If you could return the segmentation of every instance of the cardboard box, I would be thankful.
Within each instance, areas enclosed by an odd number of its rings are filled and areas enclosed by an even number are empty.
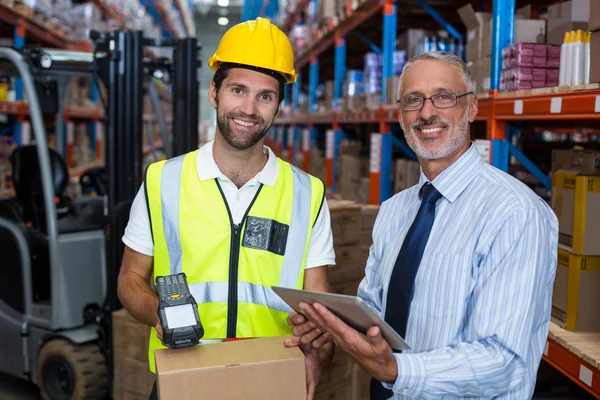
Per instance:
[[[562,44],[566,32],[580,29],[584,31],[588,31],[590,6],[590,0],[571,0],[548,6],[547,29],[547,43],[552,44]]]
[[[370,388],[371,376],[364,371],[365,370],[356,363],[353,365],[352,378],[352,387],[351,400],[366,400],[370,398]]]
[[[513,43],[546,43],[546,20],[522,19],[514,18]],[[486,21],[482,30],[482,49],[481,58],[491,56],[492,25],[492,21]]]
[[[555,172],[561,169],[567,168],[571,164],[571,160],[573,149],[552,149],[551,172]]]
[[[423,29],[408,29],[398,35],[396,42],[396,49],[402,50],[406,50],[406,58],[410,59],[416,55],[416,51],[419,41],[423,39],[426,33]]]
[[[164,400],[200,400],[204,399],[259,400],[306,400],[306,391],[305,362],[303,353],[298,347],[286,348],[283,343],[285,337],[272,337],[202,345],[181,349],[160,349],[156,351],[157,384],[159,399]]]
[[[473,61],[482,58],[482,43],[484,24],[491,20],[491,13],[475,12],[472,5],[470,3],[456,10],[467,29],[466,57],[467,61]]]
[[[125,358],[123,365],[123,380],[125,391],[137,395],[148,397],[155,381],[155,375],[149,370],[148,363],[129,358]]]
[[[361,221],[361,206],[352,201],[336,200],[332,200],[328,202],[330,211],[333,240],[334,246],[349,244],[354,244],[358,243],[360,239]]]
[[[600,30],[600,0],[589,0],[590,5],[589,10],[589,19],[588,30],[593,32]]]
[[[590,83],[600,82],[600,31],[595,31],[597,32],[592,32],[590,40]]]
[[[335,246],[336,265],[327,268],[329,285],[337,287],[359,281],[364,277],[366,264],[369,254],[369,246],[354,244],[355,245]]]
[[[552,199],[552,207],[559,221],[559,242],[572,248],[572,252],[579,255],[592,256],[600,256],[600,175],[588,175],[572,169],[563,169],[556,172],[553,176]]]
[[[398,96],[398,91],[400,80],[400,76],[395,75],[387,78],[386,83],[386,104],[393,105],[397,104]]]
[[[597,309],[600,299],[600,257],[586,257],[572,253],[563,248],[559,248],[557,272],[554,285],[552,309],[552,320],[560,326],[570,331],[585,331],[596,332],[600,331],[600,320]]]
[[[400,158],[396,160],[395,172],[394,185],[394,189],[395,193],[399,192],[406,189],[418,184],[420,177],[420,164],[416,161]]]

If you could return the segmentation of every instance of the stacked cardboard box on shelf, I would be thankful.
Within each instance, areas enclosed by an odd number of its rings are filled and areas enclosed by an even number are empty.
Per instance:
[[[356,295],[360,281],[363,279],[371,241],[371,234],[379,207],[357,203],[352,201],[333,199],[329,198],[328,203],[331,215],[331,221],[336,259],[336,265],[328,269],[328,276],[331,292],[350,295]],[[317,400],[344,400],[351,399],[360,400],[367,399],[370,379],[367,375],[348,355],[338,348],[333,363],[319,384],[315,398]]]
[[[553,163],[552,207],[559,221],[559,257],[554,287],[552,318],[559,326],[571,331],[600,331],[600,321],[596,316],[597,305],[600,300],[600,171],[600,153],[588,150],[570,150],[570,162],[566,166],[569,150],[554,150]],[[560,163],[563,167],[559,169],[555,162]]]
[[[147,400],[156,377],[148,368],[148,350],[149,328],[135,320],[124,308],[113,313],[113,350],[114,362],[113,399],[118,400]]]
[[[600,82],[600,0],[590,0],[589,15],[589,31],[591,31],[590,44],[590,82]]]
[[[416,161],[402,158],[398,158],[395,162],[394,169],[394,181],[393,192],[396,193],[409,188],[417,184],[420,178],[420,164]]]
[[[547,27],[547,38],[546,43],[560,45],[563,43],[564,37],[566,32],[579,30],[588,31],[589,18],[591,17],[590,10],[590,5],[596,0],[571,0],[569,1],[563,1],[559,3],[548,6]]]
[[[460,17],[467,28],[466,58],[476,86],[476,92],[484,92],[490,90],[491,58],[491,48],[492,28],[491,13],[475,12],[471,4],[469,4],[457,9]],[[546,20],[529,19],[530,11],[530,7],[524,7],[515,11],[513,38],[513,43],[546,43]]]
[[[340,154],[338,164],[338,180],[339,192],[343,199],[355,201],[359,203],[368,203],[369,189],[369,158],[361,155],[361,146],[360,142],[344,142],[340,149]]]

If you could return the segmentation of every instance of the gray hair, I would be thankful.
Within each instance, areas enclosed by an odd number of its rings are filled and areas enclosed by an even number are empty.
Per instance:
[[[404,64],[402,71],[402,75],[410,66],[418,61],[425,60],[436,60],[441,62],[458,66],[462,73],[464,82],[468,92],[475,93],[475,83],[471,74],[465,62],[459,57],[452,53],[437,51],[431,51],[418,54]],[[399,98],[402,82],[402,78],[401,78],[398,85],[397,95]]]

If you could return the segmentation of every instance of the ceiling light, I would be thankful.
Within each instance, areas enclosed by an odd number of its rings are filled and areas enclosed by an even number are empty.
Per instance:
[[[220,17],[218,20],[218,24],[224,26],[228,24],[229,23],[229,19],[226,17]]]
[[[227,7],[229,4],[229,0],[218,0],[217,3],[220,7]]]

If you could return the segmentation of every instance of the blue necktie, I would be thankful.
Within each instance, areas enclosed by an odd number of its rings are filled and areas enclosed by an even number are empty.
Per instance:
[[[428,238],[434,222],[436,203],[442,196],[432,184],[428,182],[422,186],[421,191],[422,202],[416,217],[408,231],[396,260],[389,284],[385,318],[386,322],[403,337],[405,337],[407,324],[413,292],[414,283]],[[393,396],[393,392],[383,387],[379,381],[372,379],[370,394],[371,400],[381,400],[388,399]]]

